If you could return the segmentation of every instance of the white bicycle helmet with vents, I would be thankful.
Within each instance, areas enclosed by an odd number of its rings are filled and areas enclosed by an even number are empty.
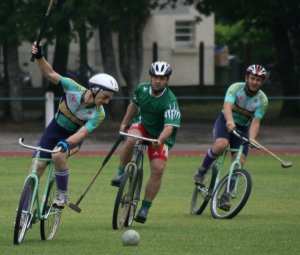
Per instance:
[[[89,80],[89,88],[90,88],[95,91],[105,91],[109,92],[116,93],[118,92],[119,88],[117,81],[111,76],[107,74],[103,73],[102,73],[92,76]]]

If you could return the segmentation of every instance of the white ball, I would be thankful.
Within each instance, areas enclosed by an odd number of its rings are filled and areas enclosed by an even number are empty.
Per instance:
[[[122,236],[122,240],[124,245],[127,246],[136,246],[138,245],[140,240],[140,236],[138,232],[134,230],[129,230],[125,232],[124,233]]]

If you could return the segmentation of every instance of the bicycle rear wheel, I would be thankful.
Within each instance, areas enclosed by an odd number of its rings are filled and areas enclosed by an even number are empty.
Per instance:
[[[19,245],[24,239],[26,233],[33,219],[33,213],[30,208],[33,199],[33,194],[35,182],[35,178],[29,177],[26,181],[26,182],[23,188],[17,211],[15,223],[14,228],[14,233],[13,240],[15,245]]]
[[[56,195],[57,191],[56,183],[54,178],[50,181],[43,210],[42,211],[42,215],[43,219],[41,220],[40,229],[41,239],[44,240],[52,240],[59,226],[61,218],[61,214],[62,210],[56,207],[53,207],[52,203]]]
[[[216,180],[217,174],[217,170],[215,165],[213,165],[208,171],[205,176],[204,180],[203,185],[195,185],[192,196],[191,202],[191,206],[190,210],[192,215],[200,215],[205,209],[213,192],[214,187]]]
[[[230,206],[226,210],[220,208],[220,200],[227,188],[228,178],[228,174],[223,178],[218,185],[213,195],[211,202],[211,213],[214,218],[223,219],[230,219],[237,215],[242,209],[246,203],[250,195],[252,187],[252,182],[250,174],[246,170],[242,169],[238,169],[233,172],[230,182],[230,190],[231,190],[227,196],[229,200]]]
[[[132,172],[130,171],[125,171],[124,175],[117,194],[114,207],[112,223],[113,229],[119,229],[123,227],[128,217],[129,210],[132,202],[132,197],[133,193],[132,188]]]

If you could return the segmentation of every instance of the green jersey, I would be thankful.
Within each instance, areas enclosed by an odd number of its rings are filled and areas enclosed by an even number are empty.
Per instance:
[[[181,116],[177,100],[175,96],[171,90],[167,86],[160,96],[156,97],[151,95],[151,83],[141,83],[137,85],[134,96],[132,97],[131,102],[138,106],[140,116],[139,121],[145,128],[150,135],[154,138],[158,138],[160,134],[163,130],[165,125],[170,125],[174,127],[172,135],[165,142],[170,148],[174,145],[176,136],[177,128],[181,127],[180,126],[180,120]]]

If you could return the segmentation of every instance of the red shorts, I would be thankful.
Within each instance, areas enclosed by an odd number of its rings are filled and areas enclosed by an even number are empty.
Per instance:
[[[166,161],[168,160],[168,153],[169,149],[167,145],[165,144],[161,145],[160,147],[156,149],[153,147],[153,143],[149,143],[148,146],[148,156],[150,160],[150,161],[154,159],[160,159]],[[140,131],[143,137],[152,138],[148,133],[144,127],[141,123],[135,123],[130,126],[129,130],[131,130],[135,129]]]

